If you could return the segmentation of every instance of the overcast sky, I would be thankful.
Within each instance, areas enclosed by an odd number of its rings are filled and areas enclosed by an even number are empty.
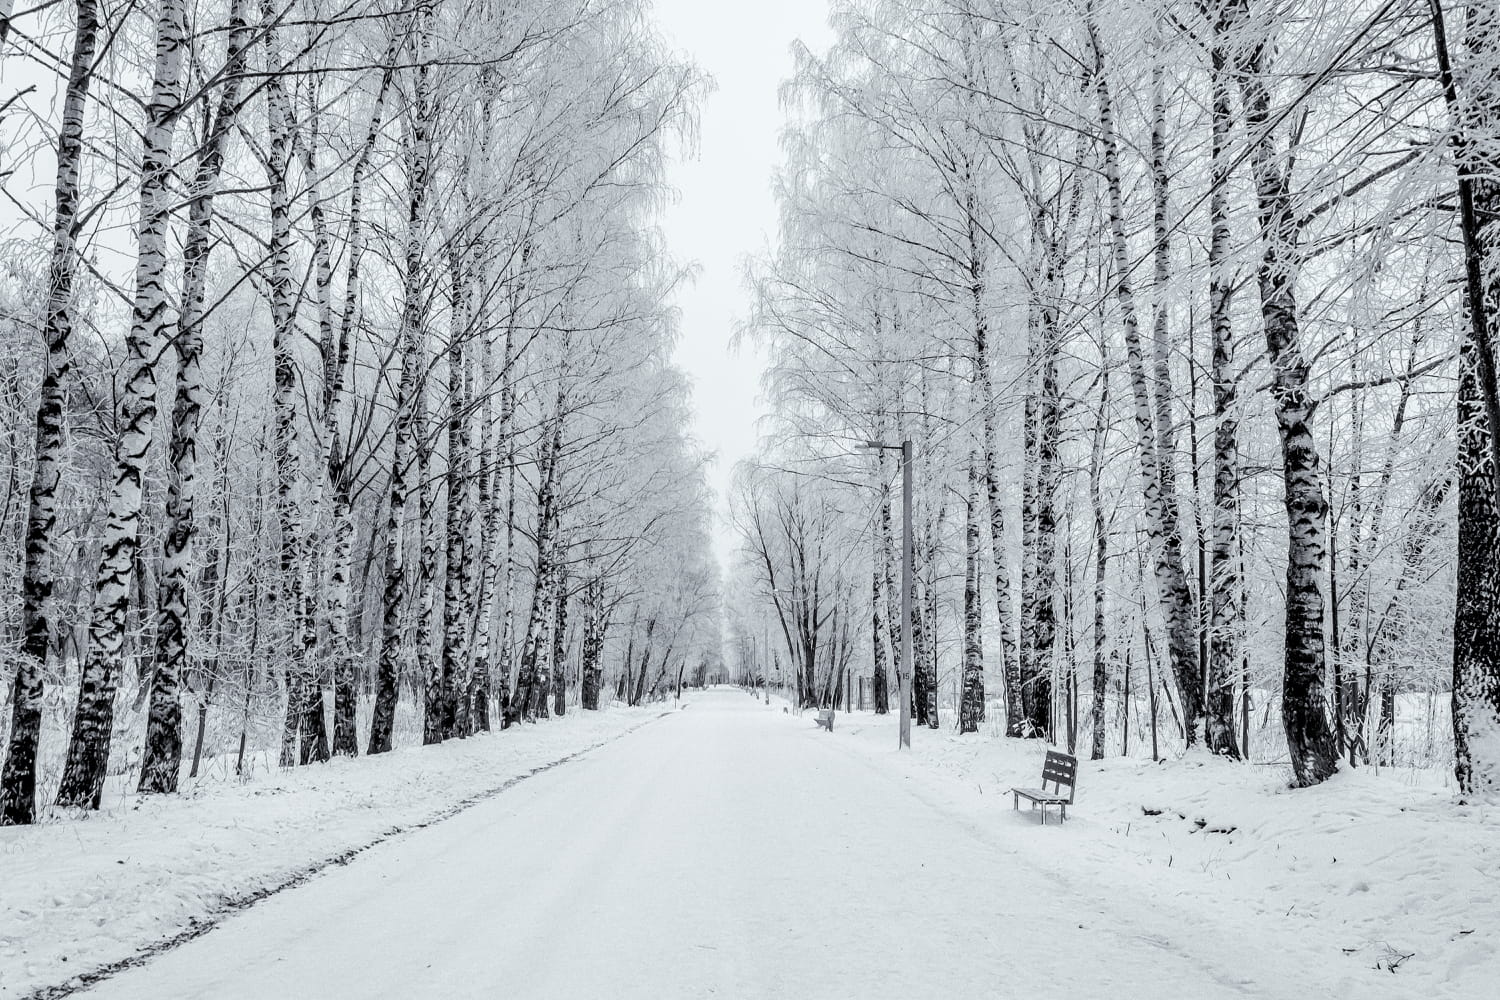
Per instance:
[[[798,38],[818,52],[831,41],[825,0],[767,0],[754,4],[722,4],[693,0],[656,0],[656,17],[669,41],[714,78],[717,87],[702,109],[701,143],[698,158],[673,164],[670,179],[681,199],[666,211],[662,224],[672,254],[682,262],[696,262],[701,269],[695,283],[678,294],[682,334],[674,359],[693,381],[694,434],[718,459],[710,474],[721,518],[734,464],[755,449],[762,361],[749,347],[735,352],[729,347],[736,323],[749,313],[749,299],[741,281],[745,256],[761,251],[775,236],[775,208],[771,191],[773,173],[780,161],[778,87],[791,71],[790,47]],[[716,551],[724,563],[736,543],[722,522],[716,530]]]

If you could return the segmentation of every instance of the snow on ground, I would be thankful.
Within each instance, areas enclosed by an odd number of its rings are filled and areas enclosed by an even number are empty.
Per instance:
[[[549,1000],[700,1000],[707,997],[896,1000],[1013,996],[1044,1000],[1182,998],[1381,998],[1397,993],[1366,989],[1362,969],[1325,963],[1317,950],[1298,946],[1296,931],[1253,914],[1217,913],[1159,898],[1139,876],[1122,892],[1101,885],[1057,852],[1030,857],[1054,835],[1008,814],[981,824],[952,807],[935,775],[921,782],[849,739],[816,731],[809,718],[781,714],[734,690],[700,694],[681,712],[422,831],[374,847],[351,862],[223,921],[211,932],[92,988],[87,995],[120,1000],[302,996],[326,998],[511,996]]]
[[[407,829],[422,826],[528,773],[610,740],[661,715],[662,708],[616,708],[601,712],[577,712],[536,725],[430,747],[405,747],[379,758],[337,759],[325,765],[260,773],[251,781],[197,781],[180,797],[142,797],[118,792],[105,796],[106,808],[92,815],[55,818],[32,827],[0,828],[0,998],[15,997],[126,958],[226,911],[234,902],[271,890],[326,862]]]
[[[1346,970],[1352,998],[1373,995],[1474,998],[1497,996],[1500,968],[1500,809],[1456,804],[1450,776],[1434,770],[1347,768],[1321,787],[1289,789],[1289,767],[1226,763],[1203,754],[1157,763],[1144,759],[1079,760],[1077,799],[1066,826],[1042,829],[1023,799],[1019,818],[1006,788],[1037,785],[1046,745],[1001,738],[992,724],[973,736],[914,728],[912,753],[897,754],[895,717],[840,713],[831,742],[892,768],[974,823],[1006,832],[1021,859],[1056,870],[1100,896],[1133,896],[1145,903],[1202,910],[1205,921],[1237,913],[1252,939],[1268,929],[1291,930],[1297,946],[1333,970]],[[1234,964],[1238,940],[1215,942]]]
[[[849,997],[864,1000],[1009,996],[1033,998],[1359,1000],[1493,997],[1500,966],[1492,945],[1500,931],[1500,813],[1455,804],[1441,774],[1406,771],[1344,773],[1320,788],[1289,791],[1284,770],[1210,760],[1081,762],[1077,803],[1064,827],[1012,811],[1008,786],[1035,783],[1045,746],[918,728],[910,754],[895,750],[895,718],[840,713],[831,735],[803,716],[726,689],[695,695],[684,710],[406,836],[392,837],[89,989],[89,995],[124,998],[519,996],[549,998]],[[345,761],[180,800],[147,801],[99,818],[0,834],[0,995],[64,979],[71,967],[118,959],[215,912],[221,898],[247,895],[355,846],[452,811],[453,803],[643,721],[645,714],[612,712],[404,754],[383,762]]]

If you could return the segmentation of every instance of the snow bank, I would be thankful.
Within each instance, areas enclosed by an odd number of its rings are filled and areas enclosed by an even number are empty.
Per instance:
[[[379,758],[336,759],[328,764],[267,773],[245,783],[200,782],[176,797],[109,796],[100,813],[49,820],[33,827],[0,828],[0,998],[17,997],[135,955],[167,939],[190,934],[230,909],[303,878],[312,870],[343,861],[375,842],[440,819],[534,772],[611,740],[664,714],[658,707],[571,714],[539,724],[430,747],[405,747]]]
[[[1313,789],[1290,790],[1287,767],[1234,764],[1202,755],[1157,764],[1142,759],[1079,760],[1077,800],[1066,825],[1041,827],[1024,802],[1016,815],[1007,787],[1037,784],[1046,745],[1000,737],[995,731],[966,736],[914,727],[912,753],[896,753],[895,717],[840,713],[833,736],[848,750],[909,776],[938,807],[992,830],[1003,828],[1020,859],[1111,896],[1213,916],[1215,925],[1234,913],[1246,939],[1211,943],[1243,961],[1260,928],[1295,929],[1297,946],[1321,966],[1344,970],[1347,996],[1494,997],[1500,971],[1500,808],[1456,805],[1450,777],[1441,771],[1349,769]]]

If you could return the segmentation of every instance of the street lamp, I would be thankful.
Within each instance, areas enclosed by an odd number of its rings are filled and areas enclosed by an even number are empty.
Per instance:
[[[868,449],[899,451],[901,455],[903,520],[902,583],[901,665],[898,671],[899,725],[899,748],[911,748],[911,702],[909,687],[913,673],[911,638],[913,571],[914,558],[912,516],[913,490],[912,467],[913,447],[911,439],[906,439],[898,446],[875,441],[866,441],[863,446]]]

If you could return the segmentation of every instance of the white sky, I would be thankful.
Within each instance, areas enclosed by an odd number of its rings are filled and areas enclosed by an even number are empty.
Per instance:
[[[717,496],[716,552],[725,568],[736,543],[724,519],[728,487],[735,463],[755,450],[758,418],[765,411],[759,400],[763,359],[749,347],[735,352],[730,345],[736,323],[749,314],[749,297],[741,282],[744,258],[761,250],[775,238],[776,212],[771,189],[773,174],[780,162],[778,86],[791,73],[790,47],[799,39],[816,51],[824,51],[832,39],[825,0],[766,0],[751,4],[724,4],[693,0],[656,0],[656,18],[671,44],[713,77],[718,86],[702,108],[700,156],[672,164],[669,182],[680,191],[680,200],[666,211],[661,224],[671,252],[680,262],[696,262],[701,270],[695,283],[679,292],[676,302],[681,311],[681,337],[674,359],[693,381],[694,436],[718,457],[709,477]]]

